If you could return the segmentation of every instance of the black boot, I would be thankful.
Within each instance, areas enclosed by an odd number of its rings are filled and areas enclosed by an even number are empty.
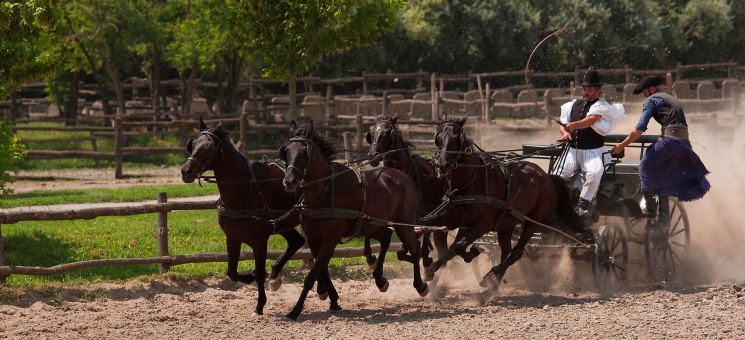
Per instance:
[[[659,216],[657,220],[653,223],[647,226],[649,228],[669,228],[671,219],[669,205],[669,196],[659,196]]]
[[[586,200],[582,198],[579,198],[578,203],[575,209],[575,212],[583,219],[587,219],[590,217],[590,213],[589,209],[590,209],[591,202]]]
[[[642,212],[643,216],[649,219],[654,220],[656,217],[658,203],[653,192],[644,191],[643,194],[646,205]]]

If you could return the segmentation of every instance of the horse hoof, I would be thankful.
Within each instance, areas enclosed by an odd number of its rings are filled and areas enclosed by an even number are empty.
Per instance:
[[[420,289],[417,289],[418,292],[421,297],[424,297],[428,295],[429,293],[429,287],[425,282],[423,285],[424,289],[420,291]]]
[[[328,297],[329,296],[327,292],[325,293],[320,294],[319,292],[318,296],[320,300],[325,301]]]
[[[481,287],[488,288],[494,290],[498,289],[500,284],[499,279],[498,281],[493,273],[487,273],[484,277],[479,284]]]
[[[386,292],[388,290],[389,286],[389,282],[386,280],[384,284],[382,286],[378,287],[380,292]]]
[[[252,318],[259,317],[263,315],[263,313],[261,313],[253,312],[251,316]]]
[[[333,314],[334,313],[342,310],[342,307],[338,305],[334,305],[336,306],[330,306],[329,311],[329,312]]]
[[[280,288],[282,284],[282,280],[281,276],[275,279],[271,280],[269,280],[270,291],[275,292],[273,291],[277,291]]]

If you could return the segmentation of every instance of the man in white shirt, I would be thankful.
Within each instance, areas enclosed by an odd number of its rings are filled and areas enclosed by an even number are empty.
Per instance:
[[[596,196],[605,167],[610,162],[611,156],[604,144],[604,137],[615,127],[617,119],[625,114],[625,108],[620,104],[611,104],[598,98],[602,95],[602,84],[598,72],[591,68],[583,77],[582,88],[582,99],[570,101],[561,106],[561,122],[567,125],[559,127],[562,138],[568,145],[563,164],[558,164],[554,173],[559,175],[567,181],[571,188],[580,189],[579,199],[575,210],[579,216],[585,219],[590,217],[591,202]]]

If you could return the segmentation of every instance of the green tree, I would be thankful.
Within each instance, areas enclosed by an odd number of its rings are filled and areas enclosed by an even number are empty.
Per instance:
[[[12,183],[15,179],[14,174],[18,172],[18,164],[24,159],[24,146],[20,142],[18,138],[13,131],[11,122],[7,120],[0,120],[0,195],[8,194],[13,192],[13,190],[5,187],[7,183]]]
[[[86,60],[83,64],[70,65],[73,72],[77,69],[82,69],[95,77],[105,113],[111,114],[112,110],[109,103],[109,87],[113,86],[118,107],[117,113],[125,113],[123,78],[135,75],[140,64],[134,49],[146,31],[140,29],[145,26],[142,17],[137,9],[138,5],[145,5],[146,1],[90,0],[73,0],[64,3],[61,24],[66,27],[57,38],[57,43],[62,45],[72,54],[71,61]]]
[[[182,84],[181,102],[182,106],[182,116],[187,117],[191,115],[190,108],[197,86],[197,80],[200,74],[214,74],[220,67],[227,48],[232,46],[227,43],[230,38],[228,29],[225,25],[225,17],[229,17],[234,7],[233,1],[219,0],[176,0],[168,1],[173,19],[170,29],[173,35],[171,40],[167,45],[165,57],[172,67],[176,68],[179,72]]]
[[[233,22],[234,31],[248,42],[251,49],[263,58],[265,77],[287,81],[290,93],[290,109],[293,120],[298,117],[296,102],[296,77],[311,69],[323,56],[348,50],[352,47],[371,44],[383,32],[392,30],[395,24],[396,14],[405,2],[401,0],[337,0],[313,1],[309,0],[287,1],[263,0],[242,0]]]
[[[5,99],[13,91],[17,90],[25,83],[39,80],[53,71],[54,59],[52,55],[44,52],[44,47],[49,43],[49,32],[54,29],[56,22],[55,12],[58,6],[58,0],[12,0],[0,2],[0,99]]]

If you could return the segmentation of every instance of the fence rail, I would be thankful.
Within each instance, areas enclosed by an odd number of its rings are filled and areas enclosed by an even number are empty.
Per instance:
[[[53,209],[49,207],[27,207],[19,209],[12,209],[0,210],[0,283],[4,283],[9,275],[25,275],[46,276],[58,274],[80,269],[107,266],[123,266],[149,264],[159,264],[161,273],[167,272],[170,266],[192,263],[221,262],[227,262],[227,253],[201,253],[176,255],[172,256],[168,254],[168,232],[167,213],[178,210],[207,210],[215,208],[215,202],[212,198],[198,201],[167,201],[165,193],[158,193],[158,203],[136,203],[125,206]],[[51,267],[46,267],[6,265],[4,245],[1,225],[27,221],[88,220],[106,216],[128,216],[151,213],[158,214],[156,226],[156,236],[158,247],[157,253],[154,257],[142,258],[123,258],[88,260],[56,265]],[[339,248],[334,252],[334,257],[341,258],[350,258],[363,256],[363,248]],[[302,249],[293,256],[292,260],[312,259],[312,255],[309,250]],[[240,260],[254,259],[254,255],[252,251],[241,251]],[[268,251],[268,259],[275,260],[283,251]],[[389,252],[394,252],[401,248],[400,242],[390,245]],[[373,245],[373,251],[379,251],[379,245]]]

